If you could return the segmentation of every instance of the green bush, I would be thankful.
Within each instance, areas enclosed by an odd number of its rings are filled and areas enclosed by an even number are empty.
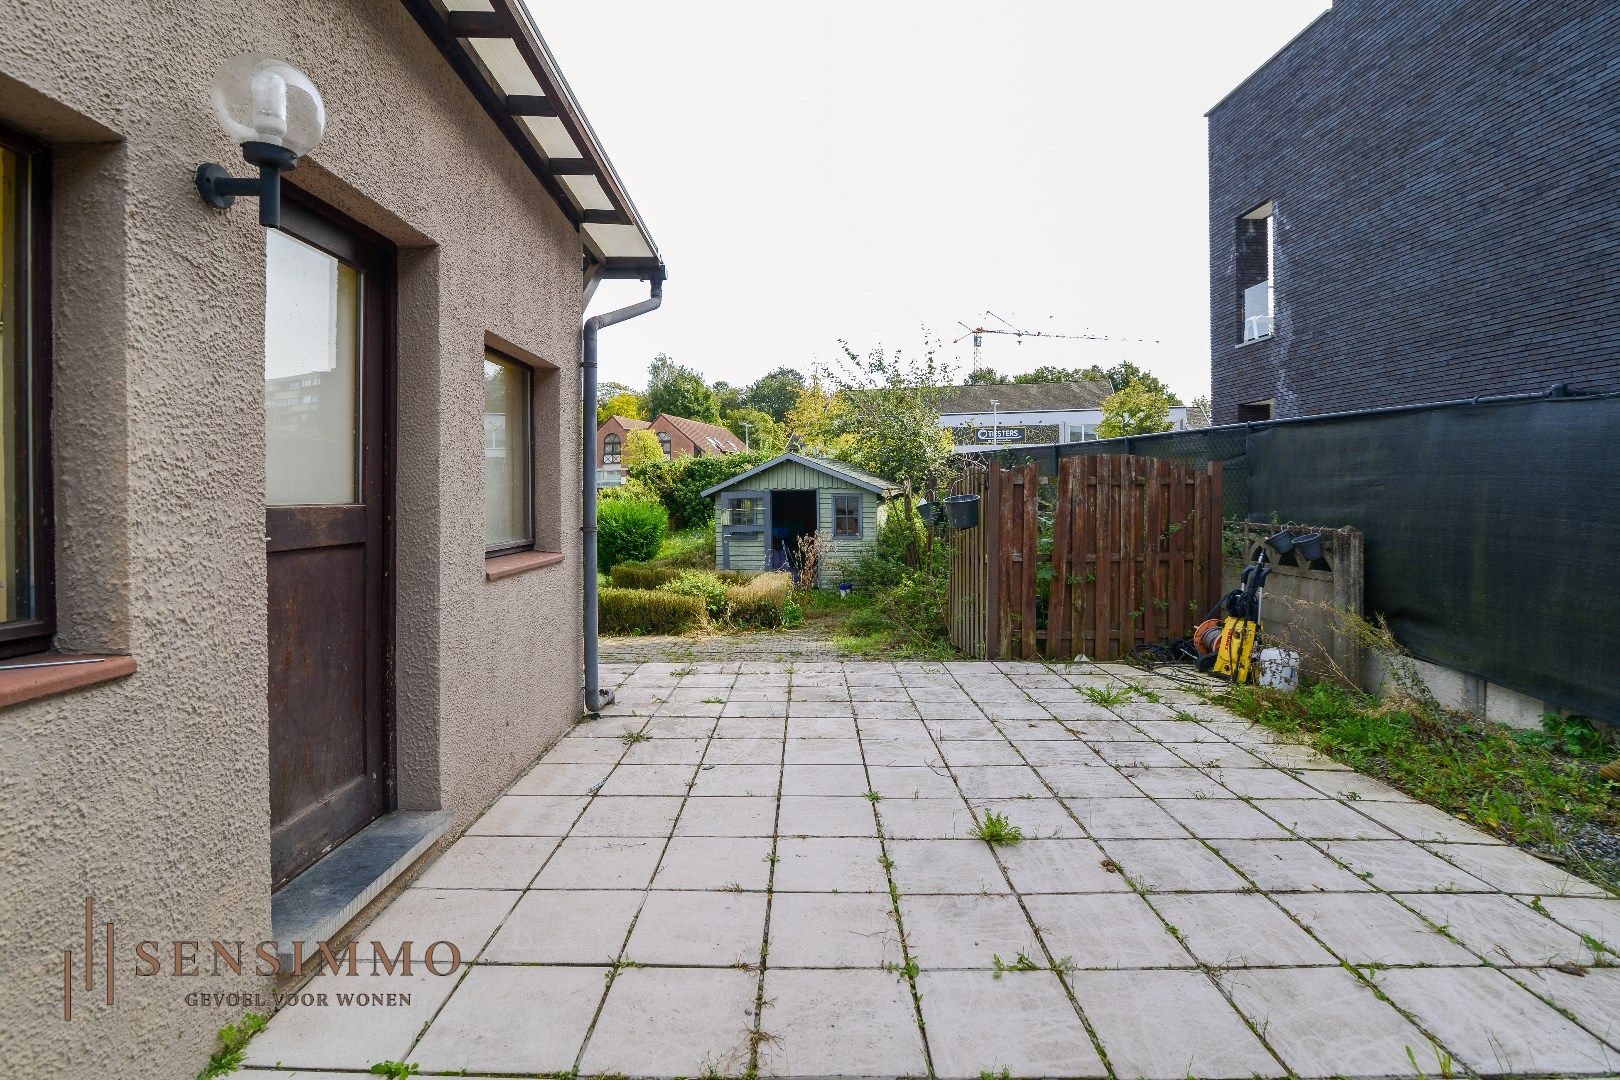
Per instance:
[[[655,589],[678,576],[682,572],[680,568],[656,562],[624,561],[614,566],[610,574],[612,586],[618,588],[641,589]]]
[[[792,576],[783,572],[770,572],[757,575],[744,584],[732,587],[727,591],[732,623],[738,626],[772,628],[782,625],[786,605],[792,593]]]
[[[661,565],[673,567],[687,567],[714,570],[716,549],[713,519],[707,526],[699,526],[671,533],[661,549],[655,563]]]
[[[633,500],[617,499],[599,503],[598,559],[600,568],[608,573],[619,563],[632,560],[646,561],[656,556],[668,531],[668,515],[663,506],[656,503]]]
[[[705,622],[705,606],[700,598],[652,590],[610,588],[600,591],[598,609],[600,631],[604,634],[682,634],[702,627]]]
[[[714,519],[714,499],[701,494],[703,490],[732,478],[768,460],[768,456],[752,453],[682,457],[639,464],[630,470],[631,479],[656,496],[668,512],[670,520],[678,530],[707,524]]]
[[[930,551],[921,521],[914,515],[908,518],[901,502],[894,502],[871,547],[852,568],[851,575],[859,588],[873,592],[877,602],[852,615],[847,625],[850,632],[862,634],[886,633],[915,647],[933,647],[949,642],[949,605],[948,601],[950,540],[937,535]],[[912,566],[908,560],[914,557],[918,565]]]
[[[709,618],[713,620],[723,620],[728,610],[728,585],[713,573],[700,570],[679,571],[673,578],[658,586],[660,591],[680,596],[695,597],[703,601]]]
[[[915,515],[907,516],[903,502],[897,500],[889,504],[887,513],[870,548],[860,557],[849,574],[861,588],[880,590],[895,587],[913,568],[909,562],[915,552],[920,557],[923,544],[922,523]],[[936,537],[935,549],[949,546]]]

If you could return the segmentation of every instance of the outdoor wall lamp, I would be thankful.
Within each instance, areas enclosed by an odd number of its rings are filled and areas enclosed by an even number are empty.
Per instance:
[[[202,200],[219,210],[228,209],[238,196],[259,198],[259,224],[272,228],[280,225],[281,174],[296,167],[298,158],[316,148],[324,133],[325,116],[323,98],[309,77],[288,63],[264,54],[244,53],[224,62],[212,83],[211,98],[214,112],[224,130],[240,144],[245,161],[260,168],[258,179],[232,177],[224,166],[211,163],[199,166],[194,180]]]

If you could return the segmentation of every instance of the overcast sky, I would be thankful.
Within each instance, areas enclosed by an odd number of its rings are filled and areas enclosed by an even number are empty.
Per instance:
[[[661,351],[715,379],[743,384],[782,364],[806,370],[836,355],[840,337],[856,347],[919,348],[927,328],[966,371],[972,342],[951,343],[989,309],[1026,329],[1108,336],[1107,342],[986,338],[982,362],[1010,374],[1045,364],[1137,363],[1160,375],[1186,400],[1208,390],[1206,110],[1328,6],[1327,0],[1178,0],[1150,3],[1037,0],[815,0],[798,4],[620,0],[610,5],[528,0],[543,32],[665,256],[670,272],[663,310],[602,333],[603,378],[641,385],[649,358]],[[609,283],[598,291],[593,313],[646,295],[640,283]]]

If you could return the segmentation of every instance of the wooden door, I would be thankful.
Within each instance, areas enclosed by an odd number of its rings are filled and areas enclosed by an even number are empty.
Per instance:
[[[389,641],[387,461],[392,410],[388,392],[392,333],[391,258],[387,250],[304,205],[287,202],[281,230],[266,232],[266,533],[268,585],[270,787],[273,882],[282,884],[388,809],[393,790],[387,716]]]

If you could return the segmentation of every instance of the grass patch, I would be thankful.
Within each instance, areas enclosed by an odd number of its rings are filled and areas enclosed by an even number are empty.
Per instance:
[[[1024,838],[1021,828],[1011,824],[1007,816],[1002,814],[986,811],[982,822],[975,826],[973,835],[993,846],[1009,846],[1019,844]]]
[[[1601,779],[1593,763],[1561,752],[1552,740],[1524,739],[1507,729],[1408,703],[1383,703],[1321,682],[1291,693],[1240,685],[1227,689],[1212,699],[1257,724],[1308,743],[1322,753],[1512,842],[1567,858],[1569,870],[1620,893],[1620,859],[1586,856],[1575,842],[1586,829],[1620,832],[1620,786]]]

